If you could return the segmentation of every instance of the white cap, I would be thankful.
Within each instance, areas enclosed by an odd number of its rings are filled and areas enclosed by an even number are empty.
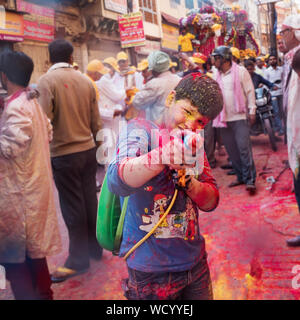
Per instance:
[[[291,15],[285,18],[285,19],[282,25],[285,26],[290,27],[294,29],[295,29],[295,36],[299,42],[300,40],[300,15],[298,14],[296,15]]]

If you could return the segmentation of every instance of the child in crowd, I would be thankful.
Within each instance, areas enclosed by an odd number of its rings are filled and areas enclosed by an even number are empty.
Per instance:
[[[130,122],[119,138],[116,156],[108,168],[108,186],[112,192],[122,197],[130,196],[128,203],[123,232],[123,238],[119,256],[124,257],[133,246],[142,239],[163,216],[168,208],[173,208],[151,237],[133,252],[127,259],[129,278],[123,281],[125,296],[129,299],[153,300],[157,299],[172,300],[180,299],[203,300],[213,299],[210,275],[206,255],[204,238],[200,235],[198,209],[207,212],[213,211],[217,207],[219,199],[219,193],[206,157],[198,156],[191,162],[191,156],[188,151],[189,147],[181,138],[181,134],[186,130],[195,132],[203,129],[209,121],[214,119],[220,112],[223,106],[222,94],[218,85],[215,81],[196,72],[182,79],[175,89],[167,98],[164,122],[160,128],[150,121],[137,119]],[[178,175],[191,167],[197,167],[198,172],[193,175],[186,176],[186,183],[179,186]],[[167,132],[177,129],[177,135],[166,143],[162,143],[163,138],[162,131]],[[177,188],[178,192],[174,205],[170,203]],[[158,129],[161,139],[156,135]],[[186,156],[182,159],[183,152]]]

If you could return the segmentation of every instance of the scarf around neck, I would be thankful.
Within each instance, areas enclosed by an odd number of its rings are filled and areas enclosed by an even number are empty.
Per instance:
[[[48,70],[47,73],[48,73],[54,70],[61,68],[72,68],[73,70],[73,66],[68,63],[62,62],[58,63],[56,63],[51,66]]]
[[[233,61],[231,70],[232,74],[232,77],[234,85],[235,109],[236,113],[245,113],[246,111],[246,103],[242,88],[241,83],[239,76],[239,66],[234,62]],[[213,122],[213,126],[218,128],[227,128],[226,120],[226,116],[225,101],[224,102],[223,109],[216,119]],[[223,94],[224,91],[224,87],[223,82],[221,75],[221,73],[218,69],[216,80],[219,85]]]

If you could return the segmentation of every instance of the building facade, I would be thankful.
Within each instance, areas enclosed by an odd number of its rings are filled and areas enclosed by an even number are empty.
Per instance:
[[[179,33],[179,19],[184,16],[188,10],[206,5],[208,1],[196,0],[94,0],[65,0],[61,1],[53,0],[0,0],[0,4],[5,7],[6,20],[8,24],[5,28],[0,29],[0,50],[8,48],[25,52],[34,59],[35,67],[32,82],[36,82],[40,76],[48,70],[49,66],[48,43],[55,39],[63,38],[68,40],[74,45],[74,60],[78,63],[80,70],[84,71],[89,61],[93,59],[104,59],[110,56],[114,56],[121,50],[121,46],[118,22],[118,16],[127,13],[129,8],[134,12],[140,11],[143,16],[144,29],[146,38],[146,45],[133,49],[139,61],[147,56],[151,51],[163,49],[168,52],[177,52],[177,40]],[[13,34],[6,31],[11,29],[12,24],[15,30]]]
[[[244,10],[248,12],[250,20],[254,25],[254,36],[258,41],[260,45],[262,54],[264,55],[270,52],[270,38],[271,32],[275,32],[279,35],[280,28],[284,20],[288,15],[300,13],[299,8],[297,1],[293,0],[278,1],[275,5],[276,13],[277,25],[272,25],[271,20],[271,14],[270,9],[267,4],[263,4],[259,5],[259,1],[253,0],[239,0],[238,2]]]
[[[74,58],[83,72],[89,61],[96,58],[101,59],[111,56],[115,56],[122,49],[117,17],[130,11],[135,12],[139,11],[142,13],[146,42],[145,46],[136,47],[132,50],[124,49],[130,55],[135,54],[138,61],[147,57],[151,51],[160,49],[171,54],[176,53],[178,48],[179,20],[186,15],[188,11],[210,5],[220,9],[237,3],[248,12],[250,21],[254,24],[254,35],[260,44],[264,54],[268,52],[268,48],[270,28],[267,5],[257,6],[255,0],[242,0],[236,1],[224,0],[64,0],[60,1],[54,0],[0,0],[0,5],[5,6],[5,26],[0,27],[0,51],[6,48],[23,51],[33,58],[35,65],[35,70],[31,82],[36,82],[39,77],[46,72],[49,67],[48,44],[54,39],[63,38],[71,41],[74,47]],[[298,10],[294,2],[290,5],[285,1],[276,3],[279,26],[282,22],[285,16]]]
[[[8,24],[5,29],[0,29],[0,50],[6,48],[22,51],[32,57],[35,65],[35,69],[32,78],[32,82],[35,83],[41,75],[47,71],[50,65],[49,60],[48,45],[52,40],[62,38],[69,40],[74,45],[74,61],[78,63],[81,71],[85,71],[86,66],[90,60],[95,58],[102,59],[114,55],[121,50],[117,17],[123,6],[116,7],[119,13],[106,9],[114,1],[98,0],[67,0],[63,1],[49,0],[12,0],[0,1],[0,5],[5,6],[5,19]],[[16,23],[20,23],[19,30],[15,30],[15,34],[11,34],[5,30],[11,30],[10,24],[16,27]],[[125,7],[127,11],[127,1],[125,0]]]

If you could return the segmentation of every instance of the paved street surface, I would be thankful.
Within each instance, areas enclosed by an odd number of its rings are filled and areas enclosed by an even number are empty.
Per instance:
[[[226,163],[226,156],[217,155],[218,167],[213,171],[219,185],[221,197],[219,207],[213,213],[200,213],[200,227],[206,241],[215,299],[236,300],[262,300],[266,299],[295,300],[300,300],[300,288],[293,288],[292,281],[296,274],[291,273],[294,267],[300,264],[300,248],[287,248],[285,240],[300,234],[300,218],[292,188],[292,176],[290,171],[286,170],[280,175],[284,169],[287,158],[286,147],[283,142],[279,143],[279,151],[275,153],[271,151],[266,136],[253,137],[254,157],[257,169],[257,182],[258,192],[256,196],[250,197],[242,185],[233,189],[228,189],[227,185],[234,180],[234,176],[228,176],[219,166]],[[60,284],[53,284],[54,298],[65,300],[120,300],[124,299],[119,281],[127,275],[125,264],[122,260],[114,256],[109,252],[105,252],[102,260],[98,262],[92,261],[89,272]],[[63,252],[59,255],[48,259],[50,271],[62,265],[67,255],[68,240],[66,228],[59,212],[59,217],[64,246]],[[13,299],[8,283],[8,289],[0,292],[0,299]],[[269,190],[271,177],[279,177],[273,188]],[[297,284],[296,277],[293,282]]]

